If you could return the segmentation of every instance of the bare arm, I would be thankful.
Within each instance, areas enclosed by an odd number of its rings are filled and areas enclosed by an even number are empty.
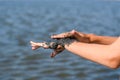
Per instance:
[[[66,49],[74,54],[78,55],[79,56],[84,57],[84,58],[98,63],[114,69],[119,67],[120,65],[120,38],[116,37],[115,37],[99,36],[91,34],[86,34],[78,32],[73,30],[74,31],[69,32],[60,34],[52,36],[50,37],[53,38],[59,38],[74,37],[76,38],[76,40],[68,45],[66,44],[64,45],[65,49]],[[40,45],[39,43],[35,43],[31,42],[32,46],[33,51],[34,50],[40,47],[41,46],[45,47],[46,48],[44,45]],[[58,49],[59,51],[59,48]]]
[[[93,34],[85,34],[86,37],[88,37],[90,43],[105,44],[106,45],[111,44],[119,38],[117,37],[105,36],[101,36]]]
[[[119,50],[120,45],[119,46],[115,44],[113,45],[114,44],[110,45],[105,45],[95,44],[91,44],[78,42],[74,42],[69,45],[70,46],[65,45],[65,48],[69,51],[75,54],[85,58],[89,60],[93,61],[106,66],[112,68],[117,68],[120,64],[120,48]],[[114,43],[118,42],[120,44],[120,39],[119,37],[119,41],[114,42]],[[116,49],[117,46],[117,51],[115,51]]]
[[[66,49],[74,54],[78,55],[79,56],[84,57],[84,58],[98,63],[114,69],[119,67],[120,65],[120,39],[119,37],[116,41],[109,45],[94,44],[84,43],[76,41],[73,42],[68,45],[69,44],[65,44],[64,47]],[[31,41],[31,43],[30,41],[33,50],[34,50],[40,47],[47,48],[49,48],[47,44],[43,43],[36,43]],[[60,51],[62,50],[58,47],[59,48],[55,49],[55,52],[58,51],[62,52]],[[52,53],[53,58],[56,54],[57,53]],[[63,48],[62,51],[64,50]]]

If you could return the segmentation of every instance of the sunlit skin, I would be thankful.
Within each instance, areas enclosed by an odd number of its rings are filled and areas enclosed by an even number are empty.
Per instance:
[[[52,35],[51,38],[55,38],[53,39],[60,38],[73,37],[77,40],[75,41],[68,46],[69,45],[65,45],[65,49],[79,56],[91,61],[96,62],[103,65],[113,69],[119,68],[120,66],[120,38],[118,37],[103,36],[99,36],[94,34],[87,34],[83,33],[73,30],[72,31],[59,34],[55,35]],[[31,42],[32,48],[34,50],[40,47],[39,43]]]
[[[39,43],[31,41],[30,41],[32,48],[32,50],[35,50],[41,47],[45,48],[46,49],[49,47],[44,43]]]
[[[45,49],[49,49],[50,48],[48,44],[45,43],[47,42],[41,42],[37,43],[37,42],[30,41],[32,48],[32,50],[35,50],[41,47]],[[52,59],[54,57],[65,49],[63,46],[59,45],[58,45],[56,49],[53,49],[53,51],[50,56],[51,56]],[[54,42],[50,42],[51,46],[53,43]]]

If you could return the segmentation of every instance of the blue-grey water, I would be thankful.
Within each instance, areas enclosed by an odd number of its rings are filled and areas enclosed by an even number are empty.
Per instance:
[[[94,33],[99,35],[118,36],[120,35],[120,3],[119,1],[111,0],[0,0],[0,80],[119,80],[120,78],[120,69],[114,70],[106,68],[106,67],[101,65],[84,59],[67,51],[65,51],[55,57],[55,58],[51,59],[49,55],[52,50],[49,50],[39,49],[35,51],[32,51],[29,42],[31,40],[39,42],[41,41],[48,40],[50,36],[50,35],[68,31],[75,29],[82,32],[89,33]]]

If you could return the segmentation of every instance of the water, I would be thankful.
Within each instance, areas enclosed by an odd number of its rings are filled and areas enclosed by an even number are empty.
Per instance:
[[[92,0],[84,1],[86,0],[28,0],[1,0],[0,3],[0,80],[118,80],[120,76],[120,69],[114,70],[109,69],[103,66],[86,60],[82,58],[72,54],[70,52],[66,51],[63,52],[54,58],[52,59],[49,57],[51,50],[48,50],[40,49],[32,52],[29,42],[30,40],[37,41],[41,41],[49,39],[50,35],[68,31],[75,29],[82,32],[90,33],[94,33],[100,35],[119,36],[120,34],[120,29],[119,31],[120,25],[120,2],[116,1]]]

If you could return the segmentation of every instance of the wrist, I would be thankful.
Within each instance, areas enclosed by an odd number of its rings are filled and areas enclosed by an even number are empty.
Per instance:
[[[98,37],[94,34],[86,34],[86,38],[88,39],[89,43],[99,42],[98,41]]]

